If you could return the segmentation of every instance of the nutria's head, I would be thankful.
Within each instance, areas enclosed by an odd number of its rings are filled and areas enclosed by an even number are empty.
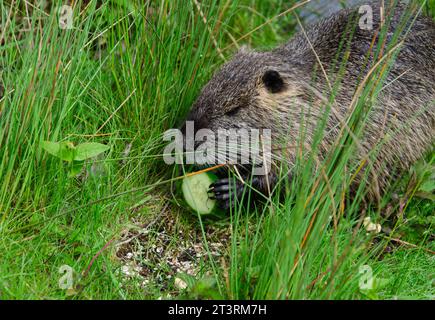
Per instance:
[[[242,50],[220,69],[205,86],[193,106],[187,120],[195,123],[195,132],[200,129],[207,128],[215,132],[219,129],[270,129],[274,131],[281,129],[285,130],[288,125],[289,106],[293,103],[295,98],[298,94],[298,89],[294,84],[298,81],[292,80],[295,76],[289,66],[282,57],[273,52],[251,52]]]

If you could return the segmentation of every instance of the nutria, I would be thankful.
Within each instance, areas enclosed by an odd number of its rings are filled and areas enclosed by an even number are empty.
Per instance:
[[[408,170],[413,163],[433,148],[435,127],[435,24],[430,18],[415,14],[416,10],[407,16],[411,8],[404,4],[385,1],[385,7],[381,15],[379,2],[368,3],[373,9],[373,28],[361,28],[358,23],[361,17],[359,7],[343,10],[309,27],[304,28],[286,44],[270,51],[260,52],[243,49],[219,70],[205,86],[193,106],[187,120],[195,121],[195,129],[208,128],[216,132],[220,128],[270,128],[272,132],[272,146],[277,147],[284,136],[289,146],[298,140],[302,121],[305,130],[304,143],[312,142],[319,120],[324,118],[327,102],[335,91],[335,101],[326,122],[325,134],[319,147],[320,156],[330,150],[341,130],[345,129],[344,121],[355,104],[355,100],[361,93],[361,84],[377,62],[394,61],[386,77],[382,80],[372,72],[375,81],[382,81],[383,86],[370,110],[369,117],[355,152],[355,160],[361,162],[376,146],[381,145],[372,164],[369,193],[378,195],[384,192],[395,174]],[[226,177],[213,184],[214,196],[224,208],[229,208],[230,193],[239,196],[244,188],[240,181],[234,189]],[[251,182],[254,188],[265,194],[273,187],[277,179],[274,165],[268,176],[242,177]],[[286,153],[275,156],[291,163],[295,160],[295,150],[289,147]],[[386,39],[382,40],[381,24],[387,27]],[[374,56],[381,51],[384,58]],[[341,83],[337,89],[332,89],[337,83]],[[393,39],[400,33],[399,39]]]

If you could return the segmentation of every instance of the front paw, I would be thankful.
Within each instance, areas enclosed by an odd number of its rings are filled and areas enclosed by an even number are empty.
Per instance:
[[[223,178],[225,179],[220,179],[211,185],[209,192],[209,197],[218,201],[218,205],[224,210],[228,210],[232,207],[234,208],[236,201],[241,199],[244,189],[244,184],[240,181],[234,178]]]

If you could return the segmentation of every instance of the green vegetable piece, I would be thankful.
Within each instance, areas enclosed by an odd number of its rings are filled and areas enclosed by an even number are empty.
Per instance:
[[[211,184],[215,182],[218,178],[213,174],[208,172],[206,173],[202,173],[187,177],[183,179],[181,188],[185,200],[188,205],[196,212],[202,215],[206,215],[211,214],[216,212],[217,208],[217,201],[209,198],[208,190],[209,190]]]

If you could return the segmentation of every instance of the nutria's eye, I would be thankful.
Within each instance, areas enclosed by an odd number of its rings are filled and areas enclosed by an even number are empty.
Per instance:
[[[237,107],[235,108],[234,108],[226,112],[225,115],[230,116],[232,116],[236,114],[240,111],[241,107]]]
[[[267,70],[264,74],[262,78],[262,80],[269,92],[273,93],[277,93],[283,90],[285,86],[285,84],[281,76],[277,71],[273,70]]]

